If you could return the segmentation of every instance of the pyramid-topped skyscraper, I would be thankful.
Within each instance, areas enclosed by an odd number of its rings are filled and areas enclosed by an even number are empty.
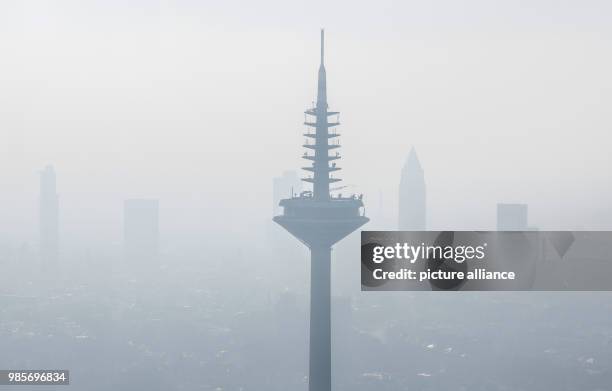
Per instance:
[[[402,170],[399,188],[399,207],[398,226],[399,230],[411,231],[412,230],[421,231],[426,229],[426,186],[424,172],[414,147],[412,147]]]

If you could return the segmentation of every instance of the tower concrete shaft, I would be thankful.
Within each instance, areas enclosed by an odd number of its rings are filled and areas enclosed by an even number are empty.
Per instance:
[[[311,282],[310,301],[311,305],[310,316],[310,341],[309,364],[309,391],[331,391],[331,248],[324,245],[311,247]]]
[[[309,140],[314,139],[314,145],[307,141],[303,146],[314,152],[314,156],[304,152],[303,158],[312,161],[312,166],[302,168],[313,175],[302,180],[313,184],[313,189],[280,201],[279,205],[283,208],[283,214],[273,217],[275,221],[303,243],[309,247],[311,252],[310,334],[309,391],[331,391],[331,250],[333,245],[368,221],[362,212],[363,207],[362,196],[334,197],[330,196],[330,183],[340,181],[329,174],[340,169],[332,161],[340,159],[339,152],[331,155],[329,151],[340,147],[338,142],[330,144],[329,140],[337,140],[338,134],[329,132],[330,128],[339,125],[338,119],[330,122],[328,118],[340,113],[328,111],[326,80],[326,73],[324,65],[324,32],[321,30],[321,63],[319,68],[318,91],[316,106],[305,111],[306,116],[314,117],[314,121],[306,119],[305,125],[315,129],[314,134],[310,131],[304,134]]]

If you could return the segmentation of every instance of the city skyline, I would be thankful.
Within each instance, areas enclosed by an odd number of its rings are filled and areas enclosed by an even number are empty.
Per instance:
[[[612,3],[601,0],[556,3],[534,0],[529,3],[479,0],[422,2],[281,1],[235,2],[75,0],[6,0],[0,9],[0,232],[0,369],[68,368],[73,391],[252,391],[489,390],[493,391],[604,390],[612,385],[612,333],[610,292],[369,292],[359,281],[368,264],[360,230],[372,232],[372,245],[398,245],[398,228],[437,231],[403,236],[424,250],[427,237],[467,256],[455,269],[504,268],[505,262],[527,277],[517,281],[524,287],[607,289],[612,223],[611,141],[612,69]],[[541,232],[486,234],[486,261],[466,262],[471,239],[498,228]],[[437,268],[439,259],[422,257],[409,267]],[[498,248],[509,253],[491,264]],[[394,265],[386,259],[374,268]]]
[[[529,203],[533,218],[541,229],[610,229],[612,218],[606,201],[612,197],[608,169],[612,164],[606,149],[610,125],[606,91],[612,86],[609,24],[600,24],[610,5],[601,3],[589,8],[567,3],[553,9],[537,0],[527,13],[516,4],[493,2],[472,11],[445,0],[438,7],[383,1],[381,7],[358,5],[356,19],[339,21],[327,14],[312,18],[283,6],[278,9],[269,2],[264,3],[280,16],[276,22],[262,20],[253,4],[241,9],[241,21],[229,18],[229,8],[169,2],[161,23],[159,7],[141,4],[148,12],[115,2],[73,5],[67,3],[42,5],[26,0],[4,8],[1,43],[7,58],[0,66],[0,97],[3,109],[0,124],[6,138],[1,148],[0,232],[19,242],[34,242],[37,184],[31,178],[48,162],[53,162],[62,179],[62,232],[82,243],[121,242],[121,204],[125,198],[159,197],[176,218],[165,222],[164,238],[178,246],[185,234],[196,240],[195,232],[225,230],[247,238],[248,231],[237,223],[245,215],[253,225],[268,220],[271,195],[269,180],[283,169],[299,169],[302,137],[295,129],[305,102],[314,101],[312,71],[318,60],[304,55],[318,50],[311,33],[326,23],[332,33],[326,45],[335,52],[328,65],[338,70],[329,84],[350,136],[344,143],[353,152],[343,160],[347,192],[364,193],[371,211],[377,204],[379,189],[385,196],[388,216],[396,214],[397,171],[411,145],[416,145],[421,161],[426,162],[431,228],[495,228],[495,215],[490,211],[500,201]],[[224,16],[222,25],[201,23],[214,15]],[[213,214],[208,205],[224,206],[225,214]],[[372,13],[378,17],[367,24],[358,24]],[[295,21],[290,27],[281,21]]]

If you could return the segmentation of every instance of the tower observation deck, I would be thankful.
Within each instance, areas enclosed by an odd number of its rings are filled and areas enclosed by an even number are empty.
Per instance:
[[[294,194],[291,198],[281,200],[279,204],[283,209],[283,214],[275,216],[273,220],[310,248],[311,254],[310,332],[309,391],[331,391],[331,355],[330,286],[331,246],[370,220],[364,216],[362,197],[354,195],[347,197],[330,195],[330,184],[341,180],[332,174],[340,169],[335,162],[340,159],[339,148],[339,133],[329,131],[339,125],[339,112],[328,111],[326,76],[326,70],[324,64],[324,31],[321,29],[321,59],[318,75],[318,86],[316,106],[305,111],[305,125],[310,129],[303,135],[307,138],[304,146],[307,150],[302,157],[312,164],[302,168],[309,174],[301,180],[312,184],[312,191],[304,191],[298,195]]]

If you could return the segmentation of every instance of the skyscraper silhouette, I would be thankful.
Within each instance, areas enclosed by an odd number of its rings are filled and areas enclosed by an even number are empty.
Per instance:
[[[128,263],[139,265],[145,264],[146,265],[154,264],[158,261],[159,241],[159,205],[158,200],[150,199],[131,199],[124,202],[124,244],[125,254]]]
[[[330,308],[331,246],[367,222],[368,220],[361,212],[363,205],[361,196],[341,197],[331,197],[329,184],[341,180],[330,175],[340,169],[334,162],[341,158],[338,152],[330,152],[340,147],[338,140],[339,133],[334,132],[330,133],[330,128],[340,125],[337,118],[339,113],[328,111],[326,80],[326,71],[324,65],[324,31],[321,30],[321,59],[318,76],[318,89],[316,106],[305,111],[306,115],[314,119],[307,119],[304,124],[315,131],[308,130],[304,135],[307,139],[303,146],[314,153],[305,152],[302,157],[313,164],[302,168],[312,174],[302,180],[313,184],[313,190],[301,193],[279,201],[284,213],[273,218],[276,222],[309,247],[311,254],[310,332],[309,391],[331,391],[331,329]],[[330,122],[328,117],[335,117],[334,121]]]
[[[497,206],[497,231],[524,231],[528,230],[528,208],[527,204],[513,204],[499,203]]]
[[[412,147],[402,170],[401,175],[399,189],[399,201],[398,226],[400,230],[426,230],[426,186],[424,176],[424,172],[418,158],[414,147]]]
[[[295,193],[301,193],[302,189],[301,182],[296,171],[290,170],[292,171],[284,171],[281,176],[273,178],[273,216],[281,213],[281,209],[279,205],[280,200],[286,197],[291,197]]]
[[[56,182],[56,174],[52,165],[47,165],[41,173],[40,178],[39,215],[39,249],[43,270],[52,270],[58,267],[59,259],[59,197],[57,193]]]

